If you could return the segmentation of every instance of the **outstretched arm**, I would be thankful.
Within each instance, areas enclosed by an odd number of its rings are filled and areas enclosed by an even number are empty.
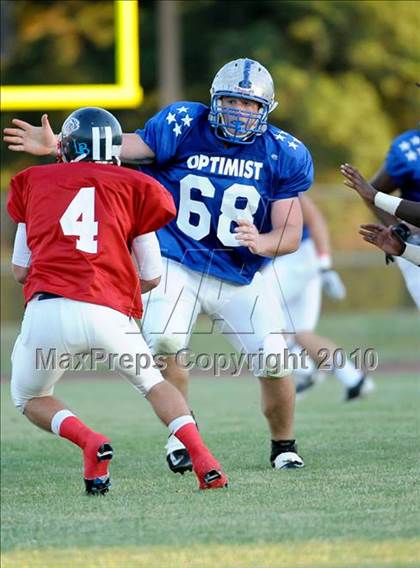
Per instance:
[[[420,226],[420,203],[406,200],[378,191],[369,183],[365,179],[355,167],[349,164],[345,164],[341,166],[341,172],[346,179],[344,184],[351,188],[356,190],[359,195],[369,203],[393,216],[390,220],[393,220],[395,216],[406,221],[418,227]]]
[[[364,240],[376,246],[388,254],[399,256],[420,267],[420,246],[405,242],[399,237],[395,227],[385,227],[375,224],[368,224],[366,225],[361,225],[359,232],[362,235]]]
[[[388,194],[396,190],[397,187],[387,173],[384,166],[376,173],[372,179],[370,184],[363,178],[356,168],[346,163],[340,167],[341,173],[346,177],[347,181],[345,185],[354,189],[359,193],[369,208],[383,224],[387,226],[396,223],[397,219],[374,205],[374,197],[378,190]],[[364,182],[359,181],[359,183],[355,184],[355,175],[359,177]]]
[[[17,152],[26,152],[34,155],[45,156],[49,155],[53,156],[57,156],[57,147],[58,137],[54,133],[50,125],[47,113],[41,116],[41,126],[36,126],[19,119],[12,119],[13,127],[5,128],[3,140],[7,143],[10,150]],[[131,133],[123,134],[123,143],[121,151],[121,160],[131,162],[140,162],[144,160],[152,160],[154,157],[154,153],[137,134]]]
[[[7,143],[10,150],[17,152],[26,152],[30,154],[42,156],[49,155],[55,156],[57,151],[57,138],[53,132],[49,122],[47,114],[43,114],[41,120],[41,126],[34,126],[20,119],[12,119],[13,127],[5,128],[3,140]]]

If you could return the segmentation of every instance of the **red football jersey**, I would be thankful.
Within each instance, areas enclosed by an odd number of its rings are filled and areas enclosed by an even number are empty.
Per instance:
[[[162,185],[148,175],[127,168],[106,164],[79,162],[30,167],[12,178],[7,208],[12,220],[26,223],[27,241],[31,253],[31,262],[28,276],[24,286],[24,295],[27,303],[35,293],[42,291],[52,293],[72,299],[111,307],[130,316],[140,317],[142,313],[139,278],[131,256],[131,244],[135,237],[159,229],[175,216],[176,210],[172,197]]]

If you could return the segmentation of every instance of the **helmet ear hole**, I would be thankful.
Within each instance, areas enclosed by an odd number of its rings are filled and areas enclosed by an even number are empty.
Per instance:
[[[213,81],[210,92],[211,96],[209,119],[217,137],[237,143],[252,143],[256,137],[264,133],[267,129],[268,114],[278,105],[274,99],[274,87],[271,75],[266,68],[256,61],[249,59],[238,59],[225,64],[218,72]],[[221,114],[220,101],[221,97],[227,97],[257,101],[261,106],[256,117],[254,113],[244,111],[238,112],[238,110],[231,112],[231,123],[237,126],[226,127],[226,120],[228,114],[224,108],[222,116]]]
[[[85,107],[72,112],[64,122],[62,127],[60,144],[63,160],[67,162],[89,161],[93,162],[114,163],[119,157],[122,144],[122,129],[117,119],[110,113],[104,109],[97,107]]]

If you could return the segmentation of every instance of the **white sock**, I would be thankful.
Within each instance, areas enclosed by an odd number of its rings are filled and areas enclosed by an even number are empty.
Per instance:
[[[347,360],[343,368],[334,368],[333,371],[334,374],[341,383],[347,388],[353,387],[359,382],[363,375],[361,371],[356,369],[353,364],[348,361]]]
[[[172,420],[168,426],[168,428],[171,433],[172,434],[176,434],[176,433],[179,429],[187,424],[195,424],[195,422],[194,418],[190,415],[184,415]]]
[[[67,418],[71,416],[76,416],[72,412],[66,409],[65,409],[58,411],[53,417],[51,421],[51,430],[54,434],[59,435],[61,425],[63,421]]]
[[[297,366],[294,365],[294,359],[290,359],[293,363],[294,368],[293,373],[296,377],[302,380],[306,378],[311,376],[314,372],[316,368],[315,364],[308,354],[300,344],[294,343],[289,349],[289,354],[296,354],[297,362]],[[304,352],[302,355],[302,351]]]

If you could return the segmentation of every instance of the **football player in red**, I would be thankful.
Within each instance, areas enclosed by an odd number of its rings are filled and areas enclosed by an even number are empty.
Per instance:
[[[119,155],[122,142],[121,126],[113,115],[100,108],[82,108],[72,113],[63,124],[60,145],[62,163],[31,167],[19,173],[12,179],[7,206],[9,214],[18,226],[12,263],[15,278],[23,284],[26,308],[21,331],[13,349],[11,391],[15,405],[37,426],[67,439],[83,450],[85,487],[88,494],[105,494],[110,486],[109,463],[113,456],[113,449],[107,436],[92,430],[53,395],[54,387],[66,369],[64,362],[87,353],[94,359],[98,353],[149,400],[157,415],[189,450],[200,489],[225,487],[227,479],[219,464],[204,444],[184,399],[177,389],[163,379],[133,318],[142,316],[141,288],[145,291],[157,285],[160,279],[160,253],[154,232],[173,218],[176,212],[172,197],[159,182],[145,174],[119,166]],[[142,286],[131,256],[133,252],[140,267]],[[145,357],[151,365],[144,365]],[[141,354],[142,365],[137,364]]]

